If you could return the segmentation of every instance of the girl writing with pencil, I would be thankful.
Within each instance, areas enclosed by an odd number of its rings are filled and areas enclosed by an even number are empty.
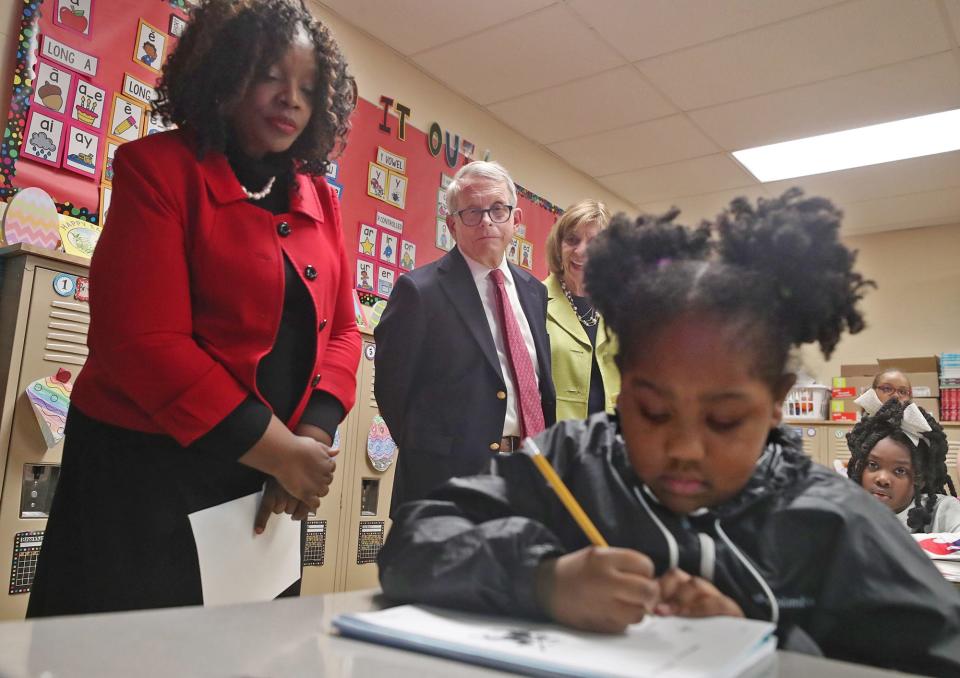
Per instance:
[[[782,647],[930,675],[960,675],[960,599],[884,507],[836,472],[813,464],[787,429],[781,428],[782,403],[795,378],[787,367],[790,349],[815,341],[828,356],[845,330],[857,333],[865,326],[857,305],[868,284],[853,268],[854,255],[837,240],[840,215],[828,201],[790,192],[754,207],[739,199],[714,223],[691,229],[673,223],[676,213],[631,222],[621,215],[594,240],[586,272],[587,291],[620,341],[618,364],[623,378],[617,417],[599,413],[584,421],[562,421],[527,443],[527,452],[540,450],[599,533],[592,540],[525,454],[498,459],[494,475],[450,480],[428,499],[399,507],[379,561],[383,591],[392,599],[552,620],[583,629],[614,633],[652,613],[687,616],[734,615],[774,621]]]

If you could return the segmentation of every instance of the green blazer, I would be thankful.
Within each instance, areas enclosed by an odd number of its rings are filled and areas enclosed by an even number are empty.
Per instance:
[[[587,334],[562,290],[559,280],[553,273],[544,280],[548,295],[546,324],[551,346],[552,374],[556,390],[557,406],[557,419],[587,419],[587,412],[593,354],[593,348]],[[607,412],[613,412],[620,389],[620,373],[614,361],[618,345],[615,337],[609,333],[601,317],[598,327],[596,352],[601,376],[603,381]]]

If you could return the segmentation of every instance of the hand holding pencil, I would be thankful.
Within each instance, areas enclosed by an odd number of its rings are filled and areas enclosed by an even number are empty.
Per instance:
[[[659,603],[659,585],[654,576],[654,563],[645,555],[632,549],[611,548],[597,528],[532,440],[527,438],[521,450],[528,455],[593,545],[584,549],[542,562],[536,573],[537,594],[542,607],[558,622],[583,630],[613,633],[622,632],[627,625],[638,622]]]
[[[536,444],[531,438],[526,438],[520,450],[531,458],[537,468],[563,504],[593,545],[604,547],[608,546],[607,542],[558,475],[550,463],[542,454]]]
[[[740,607],[706,580],[675,569],[655,578],[654,564],[645,554],[632,549],[611,547],[534,442],[528,438],[522,446],[523,453],[530,457],[538,470],[591,542],[592,546],[541,563],[536,572],[537,597],[542,607],[557,621],[582,630],[612,633],[622,632],[627,625],[639,622],[647,614],[654,613],[693,617],[721,615],[744,616]]]

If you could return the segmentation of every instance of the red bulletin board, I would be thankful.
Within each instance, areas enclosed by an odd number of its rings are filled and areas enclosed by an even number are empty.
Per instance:
[[[389,133],[379,129],[384,117],[382,107],[361,99],[352,119],[352,127],[344,154],[337,161],[336,178],[328,179],[341,187],[341,206],[345,241],[355,270],[357,260],[370,260],[374,266],[394,267],[380,257],[380,240],[372,255],[361,254],[359,233],[361,224],[374,227],[381,238],[383,234],[396,235],[392,230],[376,226],[377,212],[404,222],[398,239],[412,242],[416,247],[416,268],[444,256],[445,251],[436,246],[437,200],[443,174],[450,177],[466,162],[463,153],[457,155],[456,167],[452,168],[446,163],[444,150],[434,157],[429,150],[426,133],[410,122],[416,119],[416,106],[412,106],[412,116],[406,119],[405,140],[398,139],[399,120],[391,115],[388,120]],[[559,215],[557,208],[529,193],[520,187],[517,203],[522,210],[525,238],[532,246],[532,273],[539,279],[545,278],[548,272],[545,255],[545,243],[549,230]],[[407,179],[405,210],[368,195],[367,182],[371,162],[376,162],[379,147],[406,160],[405,175]],[[396,274],[404,273],[397,260]]]
[[[131,88],[155,87],[163,60],[177,45],[171,27],[176,22],[184,27],[189,0],[22,0],[10,113],[0,147],[0,199],[9,199],[17,190],[34,185],[49,192],[61,212],[96,223],[109,190],[108,151],[155,130],[149,119],[149,106],[138,101],[145,113],[134,126],[121,123],[132,116],[113,117],[113,101]],[[438,196],[443,175],[450,178],[467,159],[462,152],[451,153],[455,167],[448,166],[446,149],[429,149],[427,132],[433,123],[417,120],[415,103],[406,113],[404,139],[399,138],[400,121],[395,114],[385,120],[383,107],[361,99],[354,116],[346,150],[328,174],[329,180],[340,188],[345,241],[358,280],[358,261],[367,264],[372,295],[363,295],[365,303],[373,303],[375,295],[388,296],[389,288],[379,290],[376,282],[382,275],[393,281],[410,267],[406,256],[414,253],[417,268],[438,258],[446,251],[437,246]],[[560,210],[518,186],[518,205],[522,211],[523,239],[518,241],[514,260],[540,279],[546,277],[545,239]],[[58,153],[45,158],[31,143],[32,121],[43,116],[62,128],[65,141],[73,128],[98,137],[98,149],[92,161],[95,167],[84,175],[76,157],[68,164],[66,140]],[[395,156],[392,161],[403,166],[390,168],[405,188],[398,194],[400,207],[367,194],[369,173],[382,150]],[[90,95],[101,91],[99,126],[77,118],[73,105],[81,83]],[[86,63],[45,57],[47,43],[65,48],[97,59],[95,74]],[[144,40],[143,30],[155,29],[165,44],[156,58],[138,59]],[[71,83],[49,97],[50,67],[59,69]],[[376,237],[363,253],[359,252],[361,223],[370,226]],[[453,148],[462,148],[455,130],[443,130],[440,139],[451,138]],[[383,222],[402,223],[402,233],[383,226]],[[84,21],[68,14],[70,7],[78,7]],[[447,247],[454,245],[448,236]]]
[[[154,88],[159,76],[157,68],[176,45],[176,37],[170,35],[171,21],[185,20],[182,0],[23,0],[9,117],[0,150],[0,198],[8,199],[19,189],[35,185],[49,192],[61,211],[97,223],[104,176],[104,158],[108,139],[119,145],[154,130],[146,114],[127,126],[111,125],[114,97],[127,91],[143,93],[142,84]],[[31,118],[44,116],[63,126],[63,137],[57,159],[31,157],[24,143]],[[79,146],[72,161],[65,160],[70,143],[65,139],[72,131],[97,137],[97,153],[80,155]],[[148,31],[155,28],[163,54],[135,61],[137,48],[144,55],[141,31]],[[51,66],[70,79],[69,86],[56,88],[63,82],[48,83]],[[71,51],[96,58],[96,73],[84,62],[68,59]],[[87,95],[83,112],[76,112],[73,105],[81,83]],[[41,97],[41,87],[50,84],[53,96]],[[150,108],[132,96],[128,97],[143,110]],[[84,172],[88,157],[92,156],[93,168]],[[53,103],[54,109],[40,104],[37,99]],[[77,13],[70,12],[70,6],[78,7]],[[122,115],[121,120],[136,116]],[[49,40],[49,50],[43,46]]]

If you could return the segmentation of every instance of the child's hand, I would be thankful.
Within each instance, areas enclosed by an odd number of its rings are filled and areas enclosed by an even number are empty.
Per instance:
[[[655,608],[656,613],[662,615],[672,615],[684,617],[704,617],[721,615],[739,617],[744,617],[742,610],[734,600],[724,595],[710,582],[705,579],[691,575],[679,569],[671,569],[659,578],[661,601]]]
[[[622,632],[627,625],[638,622],[652,609],[659,599],[659,586],[655,579],[652,561],[642,553],[630,549],[589,547],[554,559],[545,561],[539,566],[536,576],[538,597],[545,610],[557,621],[566,625],[589,631],[613,633]]]

